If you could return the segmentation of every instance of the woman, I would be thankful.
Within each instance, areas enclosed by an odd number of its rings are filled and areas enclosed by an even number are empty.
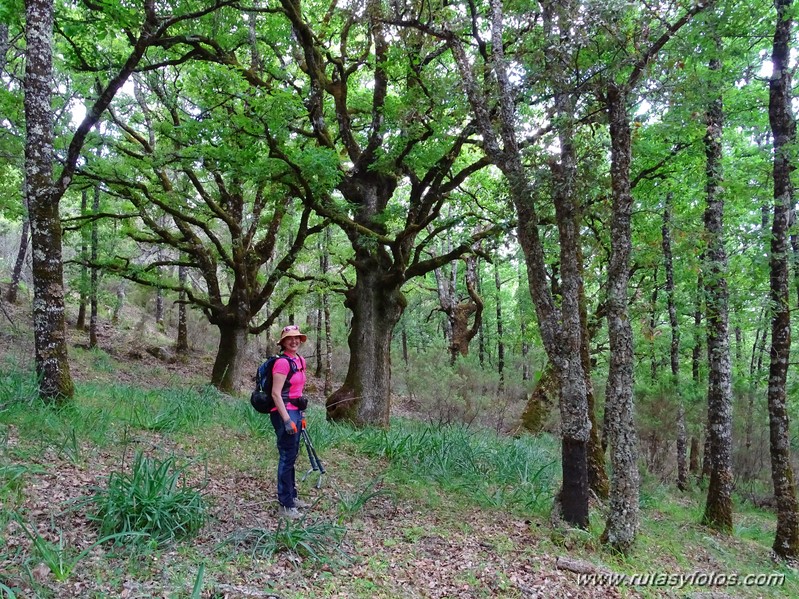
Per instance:
[[[306,364],[304,358],[296,353],[301,345],[307,340],[306,335],[302,334],[297,325],[290,325],[283,328],[278,343],[282,349],[281,358],[274,361],[271,393],[275,406],[270,415],[277,439],[279,458],[277,477],[277,492],[280,505],[279,516],[294,519],[303,517],[297,508],[309,507],[308,503],[298,499],[295,483],[295,463],[299,450],[303,414],[297,404],[306,405],[302,401],[303,390],[306,379],[305,372]]]

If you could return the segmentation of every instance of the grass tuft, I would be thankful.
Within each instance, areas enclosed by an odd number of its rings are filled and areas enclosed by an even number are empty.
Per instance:
[[[381,496],[389,496],[393,501],[394,495],[390,490],[379,487],[382,483],[382,477],[376,477],[369,482],[364,488],[357,492],[353,493],[349,493],[337,490],[337,508],[339,523],[345,520],[353,517],[358,513],[363,510],[368,502]]]
[[[206,509],[202,495],[198,490],[181,483],[184,478],[185,468],[178,468],[174,455],[162,461],[146,457],[140,451],[135,457],[130,473],[114,472],[109,476],[107,488],[96,489],[89,501],[96,507],[89,517],[98,524],[101,534],[132,533],[146,533],[155,544],[159,545],[190,537],[197,533],[205,523]]]
[[[308,558],[315,562],[328,562],[334,557],[347,558],[340,546],[346,534],[346,529],[338,524],[324,520],[319,520],[308,523],[305,518],[296,521],[280,518],[277,522],[277,526],[274,530],[255,528],[240,531],[229,537],[227,542],[239,548],[248,549],[252,557],[270,557],[281,552],[289,552],[300,557]]]
[[[32,527],[28,527],[20,518],[16,520],[25,533],[32,541],[35,552],[52,573],[56,581],[63,582],[69,579],[77,565],[96,547],[104,543],[124,537],[132,536],[130,532],[105,536],[83,550],[77,553],[65,543],[62,531],[58,531],[58,541],[54,542],[47,540]]]
[[[21,371],[17,368],[13,368],[8,370],[0,370],[0,413],[15,404],[30,404],[39,401],[38,386],[37,380],[34,373]]]

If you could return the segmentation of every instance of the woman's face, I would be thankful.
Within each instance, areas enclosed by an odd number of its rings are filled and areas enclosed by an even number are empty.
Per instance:
[[[299,336],[291,336],[285,338],[282,342],[282,346],[284,350],[289,350],[295,353],[301,344],[301,340]]]

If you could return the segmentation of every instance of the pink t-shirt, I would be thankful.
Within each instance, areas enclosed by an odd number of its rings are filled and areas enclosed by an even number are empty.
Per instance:
[[[298,369],[290,379],[290,385],[288,395],[289,399],[301,397],[303,394],[304,385],[306,381],[305,371],[306,363],[303,357],[298,355],[293,358],[285,355],[274,362],[273,369],[273,374],[283,374],[288,378],[290,374],[290,367],[287,359],[284,358],[292,359]],[[294,405],[289,402],[286,406],[287,409],[298,409]]]

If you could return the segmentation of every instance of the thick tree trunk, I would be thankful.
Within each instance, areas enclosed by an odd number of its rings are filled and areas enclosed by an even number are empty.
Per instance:
[[[563,2],[553,13],[551,5],[545,9],[545,30],[553,46],[548,51],[546,57],[552,70],[555,90],[554,103],[560,152],[559,161],[552,161],[549,166],[553,174],[553,195],[560,245],[560,309],[555,309],[552,289],[548,288],[541,243],[536,232],[530,235],[538,224],[537,214],[516,202],[520,231],[526,227],[526,243],[522,243],[528,262],[528,278],[540,325],[542,338],[549,357],[555,365],[560,385],[563,484],[561,492],[562,511],[564,520],[577,527],[588,527],[589,469],[588,461],[592,424],[589,412],[587,378],[582,359],[583,340],[581,315],[582,264],[579,232],[581,216],[576,190],[577,162],[574,141],[574,120],[576,97],[567,78],[569,57],[566,42],[572,31],[573,19],[579,9],[574,2]],[[520,164],[516,163],[516,171],[508,178],[513,189],[516,178],[528,184]],[[529,203],[532,196],[528,187],[526,196],[518,198]]]
[[[562,143],[563,149],[561,161],[566,164],[551,165],[559,180],[555,188],[556,207],[561,246],[561,306],[559,312],[553,304],[543,260],[543,249],[537,231],[537,217],[529,201],[532,194],[519,163],[506,165],[506,173],[519,218],[518,232],[528,269],[528,282],[537,313],[542,339],[559,383],[559,403],[561,419],[563,486],[559,495],[563,518],[566,522],[579,527],[587,527],[589,490],[587,457],[591,426],[588,409],[585,375],[580,357],[582,342],[579,305],[580,272],[578,261],[576,209],[573,194],[571,140]]]
[[[406,301],[400,290],[400,282],[394,282],[381,271],[375,262],[371,266],[358,270],[356,285],[347,292],[345,304],[352,312],[351,332],[348,339],[350,354],[348,371],[343,385],[327,398],[326,404],[328,420],[351,422],[357,426],[370,425],[388,427],[390,410],[390,385],[391,373],[390,350],[393,330],[405,307]]]
[[[225,392],[232,392],[237,390],[237,386],[242,380],[243,369],[249,338],[249,326],[251,318],[250,299],[245,285],[237,280],[232,289],[228,303],[223,312],[213,315],[210,321],[217,326],[220,332],[218,351],[212,371],[211,384]],[[294,323],[292,314],[289,322]]]
[[[791,157],[796,139],[796,125],[791,109],[792,94],[789,46],[793,21],[788,15],[793,0],[776,0],[778,20],[774,37],[772,57],[773,73],[770,80],[769,117],[774,140],[774,212],[771,237],[770,278],[772,318],[768,398],[772,478],[777,506],[777,527],[773,548],[776,554],[784,559],[795,559],[799,554],[799,506],[797,502],[791,458],[791,437],[787,406],[786,385],[791,343],[788,229],[793,202],[793,190],[791,182],[792,161]]]
[[[62,254],[62,233],[57,194],[53,181],[53,120],[51,108],[52,82],[52,37],[54,8],[52,0],[26,0],[26,33],[27,47],[24,86],[24,107],[26,126],[25,167],[27,182],[27,203],[32,232],[34,296],[33,311],[36,363],[40,395],[45,399],[63,400],[74,396],[74,387],[69,368],[65,320]]]
[[[607,317],[610,348],[610,361],[606,394],[606,409],[611,415],[606,421],[610,429],[608,434],[611,462],[610,506],[603,539],[616,550],[624,553],[630,550],[635,539],[638,526],[639,477],[637,468],[638,442],[633,410],[633,340],[627,307],[628,303],[629,264],[631,249],[631,225],[632,197],[630,189],[631,136],[627,108],[627,93],[611,83],[607,91],[607,106],[611,143],[611,179],[613,194],[613,207],[611,221],[611,253],[608,277]]]
[[[223,392],[234,392],[243,372],[243,365],[246,355],[249,333],[247,324],[236,324],[227,322],[223,324],[217,324],[220,334],[220,338],[216,357],[212,372],[211,384]]]
[[[537,232],[537,217],[529,201],[532,194],[520,163],[504,165],[519,219],[518,232],[528,269],[528,284],[535,305],[544,346],[555,370],[559,386],[559,403],[561,418],[563,487],[559,495],[564,521],[579,527],[588,527],[588,445],[592,426],[589,416],[585,374],[580,356],[582,343],[579,303],[580,275],[577,224],[577,207],[573,196],[574,166],[571,139],[566,133],[561,140],[562,149],[561,164],[551,164],[557,180],[554,193],[560,238],[561,280],[561,300],[560,312],[554,307],[543,258],[543,248]]]
[[[705,229],[708,241],[705,273],[707,336],[707,350],[709,371],[708,390],[708,429],[711,473],[706,505],[702,520],[704,524],[728,534],[732,532],[732,488],[733,484],[732,461],[732,405],[731,372],[728,324],[727,256],[724,244],[722,181],[721,161],[722,153],[723,110],[721,97],[717,96],[711,103],[707,113],[707,133],[705,137],[707,183],[706,187],[707,203],[705,214]],[[718,71],[721,66],[719,60],[714,58],[710,64],[711,71]]]
[[[587,450],[589,487],[600,499],[608,499],[610,490],[608,476],[605,469],[605,456],[598,423],[596,417],[596,405],[590,371],[590,357],[587,350],[587,345],[585,345],[582,357],[584,374],[586,382],[586,398],[591,428]]]

